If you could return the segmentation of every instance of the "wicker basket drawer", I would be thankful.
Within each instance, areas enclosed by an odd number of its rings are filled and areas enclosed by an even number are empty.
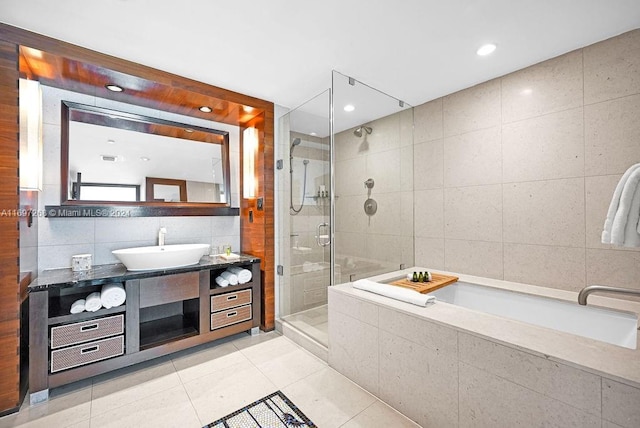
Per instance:
[[[211,315],[211,330],[213,330],[234,324],[252,319],[252,314],[251,305],[247,305],[223,311],[216,312]]]
[[[243,305],[249,304],[252,302],[251,289],[248,289],[239,291],[211,296],[211,312],[215,312]]]
[[[121,355],[124,353],[124,335],[114,337],[110,338],[71,347],[58,350],[51,351],[51,373],[73,368],[90,363]]]
[[[66,346],[78,344],[124,333],[124,314],[118,315],[76,323],[59,326],[51,328],[51,348],[54,349]]]

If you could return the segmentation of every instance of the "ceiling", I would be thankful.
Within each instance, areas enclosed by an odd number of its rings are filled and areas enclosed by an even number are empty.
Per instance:
[[[289,107],[297,106],[328,88],[331,83],[331,70],[337,70],[406,102],[416,105],[633,29],[640,27],[640,0],[447,0],[348,0],[301,1],[271,0],[220,1],[200,0],[104,0],[100,1],[64,0],[1,0],[0,21],[98,51]],[[499,48],[489,57],[478,57],[474,51],[486,42],[495,43]]]

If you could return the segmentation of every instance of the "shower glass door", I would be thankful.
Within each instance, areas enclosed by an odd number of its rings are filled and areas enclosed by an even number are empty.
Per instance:
[[[414,230],[413,179],[414,169],[413,146],[413,109],[406,103],[335,71],[332,75],[333,116],[332,145],[334,172],[333,204],[331,218],[334,226],[332,267],[335,285],[399,269],[403,266],[409,267],[414,264]]]
[[[324,346],[328,346],[327,325],[327,293],[331,280],[330,272],[331,250],[330,203],[330,91],[328,90],[279,118],[279,152],[283,162],[283,169],[278,172],[280,196],[278,217],[280,259],[283,267],[283,275],[279,277],[279,318]]]

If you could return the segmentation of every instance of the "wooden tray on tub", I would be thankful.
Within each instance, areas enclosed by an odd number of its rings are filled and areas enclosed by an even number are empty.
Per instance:
[[[413,282],[407,279],[401,279],[388,283],[392,285],[409,288],[424,294],[432,292],[439,289],[456,282],[460,278],[453,276],[445,275],[431,272],[432,280],[428,282]]]

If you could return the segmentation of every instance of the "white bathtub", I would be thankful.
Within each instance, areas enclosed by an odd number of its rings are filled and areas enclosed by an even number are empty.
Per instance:
[[[436,296],[437,300],[475,310],[495,315],[509,318],[605,342],[636,350],[638,318],[636,314],[599,308],[591,306],[581,306],[577,303],[570,302],[539,296],[532,295],[464,282],[458,282],[429,294]]]

